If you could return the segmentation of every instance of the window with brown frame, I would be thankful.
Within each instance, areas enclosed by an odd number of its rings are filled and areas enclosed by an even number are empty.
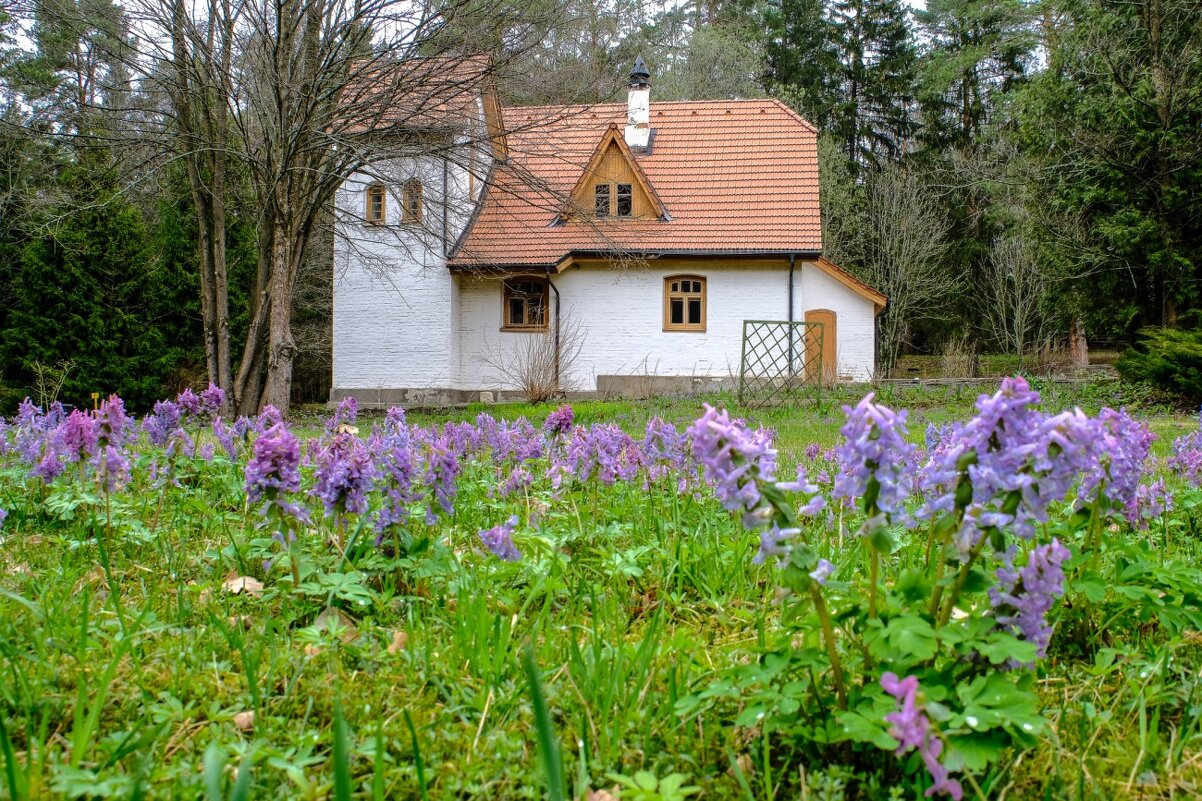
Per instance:
[[[683,331],[704,332],[706,328],[706,278],[699,276],[671,276],[664,279],[664,331]]]
[[[594,185],[594,208],[596,217],[606,217],[612,214],[619,217],[631,217],[633,210],[633,184],[615,184],[603,183]]]
[[[601,217],[605,217],[610,215],[611,204],[610,199],[610,184],[598,184],[594,186],[595,212],[596,216]]]
[[[548,284],[546,278],[536,277],[520,277],[503,281],[502,329],[516,331],[542,331],[547,329],[547,312]]]
[[[623,217],[628,217],[632,216],[633,198],[632,184],[616,184],[616,216]]]
[[[416,178],[412,178],[404,183],[402,194],[402,224],[421,224],[423,216],[423,210],[422,183]]]
[[[385,188],[382,184],[376,183],[368,186],[366,194],[365,217],[366,222],[373,224],[386,224],[386,192]]]

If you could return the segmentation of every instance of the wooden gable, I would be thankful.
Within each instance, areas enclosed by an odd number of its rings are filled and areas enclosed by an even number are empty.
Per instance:
[[[636,161],[619,128],[612,123],[606,131],[571,193],[565,208],[558,218],[560,222],[587,218],[600,221],[651,220],[667,221],[671,216]],[[632,189],[632,207],[630,216],[618,216],[611,200],[610,214],[598,218],[595,209],[596,187],[600,185],[630,185]]]

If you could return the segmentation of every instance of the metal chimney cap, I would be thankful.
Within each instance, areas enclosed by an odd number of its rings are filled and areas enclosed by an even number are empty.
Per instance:
[[[636,58],[630,77],[630,87],[643,86],[650,86],[650,74],[641,55]]]

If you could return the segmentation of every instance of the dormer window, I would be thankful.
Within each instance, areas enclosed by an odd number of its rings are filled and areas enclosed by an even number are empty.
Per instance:
[[[619,217],[631,217],[633,210],[633,184],[625,183],[615,184],[605,183],[594,185],[594,201],[595,213],[597,217],[607,217],[613,214]]]
[[[365,213],[365,222],[372,224],[386,224],[386,191],[383,184],[375,183],[368,186],[366,194]]]
[[[632,213],[633,201],[633,193],[631,184],[616,184],[616,214],[620,217],[630,217]]]
[[[610,215],[611,204],[610,201],[610,184],[598,184],[594,186],[595,206],[595,212],[597,217],[605,217]]]
[[[402,203],[402,223],[409,224],[421,224],[423,215],[422,184],[417,178],[411,178],[403,184]]]

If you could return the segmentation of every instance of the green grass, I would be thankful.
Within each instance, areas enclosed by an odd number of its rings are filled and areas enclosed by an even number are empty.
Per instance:
[[[357,557],[366,578],[304,594],[290,592],[280,553],[256,531],[234,469],[198,468],[163,498],[145,488],[122,497],[109,525],[86,500],[15,481],[11,469],[0,486],[0,506],[21,508],[20,492],[45,495],[4,524],[0,576],[0,798],[584,798],[589,790],[614,786],[607,774],[687,775],[705,798],[873,798],[873,790],[837,761],[777,772],[789,749],[736,722],[745,706],[736,693],[722,695],[701,714],[681,714],[681,698],[708,690],[725,694],[723,680],[781,637],[774,568],[752,564],[758,542],[711,501],[633,486],[571,493],[554,504],[538,492],[517,503],[488,498],[486,476],[465,474],[455,514],[437,528],[433,547],[400,567]],[[1055,734],[1036,749],[1013,754],[992,774],[989,797],[1067,799],[1188,798],[1202,789],[1202,674],[1197,631],[1170,638],[1130,623],[1130,615],[1078,654],[1070,627],[1062,627],[1054,654],[1040,672],[1040,695]],[[850,394],[799,408],[744,413],[776,430],[783,463],[793,462],[809,442],[835,445]],[[652,413],[684,423],[698,416],[698,400],[574,404],[579,422],[612,421],[639,432]],[[978,389],[924,396],[893,389],[885,400],[910,406],[915,440],[926,426],[967,417]],[[506,565],[478,551],[475,532],[500,523],[515,507],[525,523],[533,513],[542,524],[521,529],[524,562]],[[417,424],[473,419],[478,412],[542,420],[551,406],[514,405],[410,415]],[[1191,527],[1165,533],[1169,555],[1196,565],[1202,551]],[[1195,426],[1188,417],[1150,414],[1160,457],[1173,437]],[[308,531],[309,566],[348,577],[314,531]],[[227,592],[222,584],[230,571],[264,580],[263,597]],[[354,627],[314,625],[332,593]],[[1050,398],[1051,408],[1112,402],[1106,388],[1087,396]],[[100,565],[100,543],[108,549],[112,579]],[[917,787],[898,785],[902,798],[922,797]]]

